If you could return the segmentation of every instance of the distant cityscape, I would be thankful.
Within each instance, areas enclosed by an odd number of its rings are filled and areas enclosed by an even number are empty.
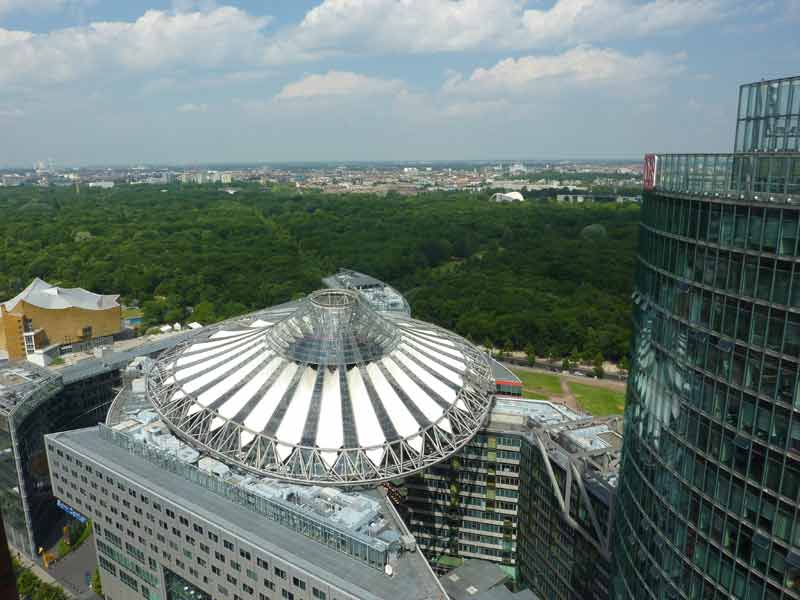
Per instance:
[[[64,168],[49,160],[42,160],[30,168],[0,170],[0,186],[72,186],[109,189],[117,185],[213,184],[232,185],[243,182],[260,184],[293,186],[298,189],[318,189],[328,193],[412,194],[437,191],[477,191],[493,190],[534,192],[552,189],[559,189],[580,192],[596,190],[611,191],[640,189],[642,184],[642,166],[640,161],[552,161],[461,163],[395,163],[309,164],[218,166],[209,165],[189,167],[160,166],[100,167]]]

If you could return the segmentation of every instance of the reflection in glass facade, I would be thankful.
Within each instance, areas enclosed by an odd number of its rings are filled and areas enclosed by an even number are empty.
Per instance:
[[[800,78],[794,77],[784,79],[759,82],[742,86],[740,91],[735,149],[738,152],[763,151],[800,151]]]
[[[109,370],[65,385],[61,377],[52,372],[24,363],[11,363],[11,367],[4,367],[3,375],[12,369],[31,378],[30,383],[22,383],[0,402],[0,506],[9,543],[31,557],[35,557],[39,547],[49,547],[58,540],[60,529],[66,519],[65,514],[57,508],[52,490],[44,443],[44,434],[90,426],[104,419],[121,378],[119,370]]]
[[[164,577],[167,596],[167,600],[211,600],[210,596],[202,590],[193,585],[188,581],[170,569],[164,568]]]
[[[800,204],[783,188],[774,198],[760,196],[750,180],[720,178],[726,189],[684,185],[693,171],[687,165],[678,180],[666,177],[682,159],[689,166],[693,161],[674,156],[659,161],[655,187],[644,195],[634,307],[633,365],[629,381],[623,459],[616,511],[614,592],[618,599],[670,598],[784,600],[800,598],[800,399],[798,376],[800,356]],[[800,78],[742,86],[736,150],[780,150],[785,152],[760,158],[769,182],[773,158],[782,161],[776,172],[793,174],[800,165],[796,142],[797,105],[800,100]],[[707,159],[716,182],[720,165],[736,165],[743,157],[736,154]]]

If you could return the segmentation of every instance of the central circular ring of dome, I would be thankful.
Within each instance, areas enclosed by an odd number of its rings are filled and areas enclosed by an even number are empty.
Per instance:
[[[309,297],[312,303],[320,307],[331,309],[348,307],[354,305],[358,300],[358,296],[356,292],[342,289],[323,289],[312,293]]]
[[[337,289],[325,289],[312,293],[293,313],[277,323],[266,334],[266,344],[277,354],[288,360],[316,366],[339,367],[378,360],[392,351],[400,339],[400,333],[394,325],[371,308],[357,292]]]
[[[376,312],[359,292],[335,289],[318,291],[299,301],[266,309],[257,315],[211,327],[161,357],[147,375],[147,394],[157,412],[178,437],[219,459],[261,475],[324,485],[360,485],[403,477],[449,457],[467,443],[481,427],[491,405],[495,385],[487,357],[466,340],[442,328],[400,314]]]

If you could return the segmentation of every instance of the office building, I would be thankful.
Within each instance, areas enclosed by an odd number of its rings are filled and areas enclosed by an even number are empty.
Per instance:
[[[418,543],[438,573],[446,573],[475,558],[497,564],[516,584],[528,586],[545,600],[607,598],[610,576],[609,540],[617,463],[621,439],[615,419],[598,419],[575,412],[557,403],[498,395],[486,425],[456,456],[406,480],[399,489],[400,509]]]
[[[447,597],[379,483],[413,474],[452,456],[480,430],[492,402],[494,386],[488,357],[458,336],[395,311],[377,312],[359,293],[348,289],[325,289],[302,299],[201,330],[159,357],[147,371],[146,382],[117,397],[104,425],[46,437],[55,495],[71,509],[94,519],[103,586],[114,600],[140,598],[292,598],[433,600]]]
[[[740,89],[734,154],[648,155],[645,160],[645,187],[635,289],[633,355],[625,417],[625,437],[615,523],[615,597],[642,600],[646,598],[784,600],[800,598],[800,397],[798,390],[798,362],[800,358],[800,253],[798,247],[800,211],[800,77],[747,84]]]
[[[29,359],[45,366],[47,361],[42,355],[43,353],[71,351],[110,341],[112,336],[120,332],[122,327],[121,308],[115,295],[100,295],[78,288],[67,289],[52,285],[37,278],[18,295],[10,300],[0,303],[0,350],[11,360]]]
[[[28,361],[0,361],[0,505],[8,541],[16,549],[31,557],[35,557],[40,547],[47,548],[58,539],[65,517],[58,508],[52,492],[44,445],[44,434],[94,425],[104,420],[109,407],[122,385],[124,368],[138,356],[154,355],[181,341],[183,334],[145,342],[125,352],[106,352],[102,358],[92,358],[55,370],[40,367]]]
[[[604,600],[609,598],[612,571],[611,546],[619,458],[622,445],[621,417],[593,418],[583,415],[574,416],[561,407],[558,412],[548,411],[531,418],[532,434],[522,446],[518,508],[518,565],[520,581],[531,588],[544,600]]]

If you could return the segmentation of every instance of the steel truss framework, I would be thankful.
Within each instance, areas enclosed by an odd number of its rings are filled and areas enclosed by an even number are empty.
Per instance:
[[[407,476],[449,457],[467,443],[482,426],[491,407],[493,382],[490,365],[485,355],[462,338],[444,329],[403,316],[357,315],[343,318],[324,309],[322,321],[326,342],[332,337],[344,338],[344,348],[396,346],[394,329],[421,328],[454,343],[464,358],[463,385],[456,391],[456,398],[435,422],[426,422],[414,436],[387,438],[384,444],[369,446],[347,444],[353,440],[345,435],[345,444],[339,448],[325,448],[307,444],[294,444],[287,457],[286,443],[268,431],[255,431],[246,427],[241,421],[225,418],[213,404],[199,409],[194,395],[183,391],[182,384],[174,377],[177,360],[191,347],[192,340],[176,347],[153,365],[147,377],[147,392],[149,399],[174,434],[189,444],[229,464],[259,474],[303,483],[340,486],[373,484]],[[309,319],[314,320],[314,308],[302,301],[296,310],[259,335],[267,335],[266,345],[275,351],[288,338],[297,338],[301,343],[288,346],[279,354],[303,368],[311,367],[320,371],[338,368],[340,377],[345,378],[346,370],[363,367],[380,356],[374,353],[365,358],[358,351],[333,359],[334,349],[314,347],[310,353],[302,330],[308,328]],[[347,323],[368,323],[353,334],[350,330],[343,336],[336,332],[340,320]],[[363,339],[364,332],[370,338],[376,330],[375,345]],[[342,388],[342,403],[348,402],[346,384]],[[314,393],[319,395],[322,377],[318,377]],[[413,444],[409,443],[410,437],[417,438]],[[342,307],[332,307],[335,313]],[[357,337],[357,343],[348,343]]]

